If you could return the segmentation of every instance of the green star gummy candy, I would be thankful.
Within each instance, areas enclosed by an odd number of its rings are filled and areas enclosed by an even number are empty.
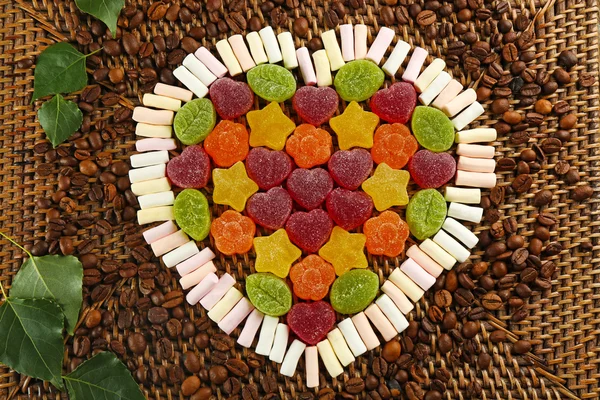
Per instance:
[[[208,136],[213,129],[216,123],[216,112],[211,100],[204,98],[193,100],[185,104],[176,114],[173,125],[176,136],[183,144],[188,145],[198,144]]]
[[[360,102],[368,99],[380,88],[384,81],[384,73],[379,67],[372,62],[367,60],[356,60],[348,63],[340,68],[335,77],[334,83],[336,90],[342,99],[346,101],[355,101]]]
[[[412,130],[414,135],[421,146],[434,152],[442,152],[450,149],[454,141],[455,136],[454,127],[450,119],[441,111],[433,107],[419,106],[415,108],[412,117]]]
[[[379,278],[374,272],[367,270],[351,270],[336,279],[332,286],[330,293],[330,301],[333,308],[338,312],[344,314],[355,314],[365,309],[373,300],[376,296],[379,288]]]
[[[192,238],[199,241],[205,239],[209,234],[211,222],[211,216],[208,201],[202,192],[194,189],[186,189],[178,194],[174,202],[174,213],[176,222],[179,227]]]
[[[263,64],[255,67],[248,71],[246,76],[249,85],[255,94],[268,101],[281,103],[293,96],[296,90],[296,82],[291,72],[285,68],[274,64]]]
[[[406,209],[406,220],[409,226],[411,232],[418,240],[423,240],[437,233],[442,226],[446,217],[447,209],[446,202],[443,196],[435,189],[427,189],[420,191],[413,195]]]

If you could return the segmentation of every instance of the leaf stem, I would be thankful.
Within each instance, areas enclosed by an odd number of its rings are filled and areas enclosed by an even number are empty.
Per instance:
[[[2,284],[2,281],[0,281],[0,290],[6,301],[7,299],[8,301],[8,297],[6,293]]]
[[[0,230],[0,235],[6,239],[14,245],[26,253],[29,257],[33,259],[33,255],[26,249],[11,238],[2,232]]]
[[[101,51],[102,49],[103,51],[103,47],[100,47],[100,48],[86,55],[85,54],[85,58],[89,58],[88,57],[93,55]]]

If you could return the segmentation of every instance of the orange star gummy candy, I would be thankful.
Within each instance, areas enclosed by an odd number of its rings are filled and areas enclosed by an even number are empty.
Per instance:
[[[231,210],[227,210],[219,217],[214,220],[211,225],[211,233],[214,239],[217,249],[222,253],[228,255],[247,253],[252,248],[255,231],[255,223],[248,217],[246,217],[235,211]]]
[[[371,154],[373,159],[377,164],[384,163],[395,169],[400,169],[404,167],[410,158],[418,149],[418,142],[405,125],[398,123],[392,124],[382,124],[376,131],[374,137],[374,143],[371,149]]]
[[[308,256],[298,263],[293,266],[290,271],[290,278],[293,283],[293,292],[300,298],[306,300],[311,300],[315,301],[323,299],[328,293],[330,285],[334,282],[336,275],[333,266],[317,255],[312,254]]]
[[[404,250],[405,242],[409,235],[409,228],[407,223],[401,219],[399,215],[392,211],[384,211],[378,216],[370,219],[366,221],[363,227],[363,231],[367,238],[366,243],[367,251],[373,255],[383,255],[391,257],[396,257]]]
[[[309,168],[326,163],[329,159],[331,155],[332,143],[331,135],[326,131],[315,127],[309,124],[302,124],[296,128],[292,136],[289,137],[286,144],[286,152],[293,157],[297,165],[302,168]]]
[[[204,141],[204,149],[210,156],[215,164],[220,167],[229,167],[239,161],[243,161],[247,156],[249,149],[248,141],[249,137],[248,131],[244,125],[228,120],[223,120],[216,126]]]

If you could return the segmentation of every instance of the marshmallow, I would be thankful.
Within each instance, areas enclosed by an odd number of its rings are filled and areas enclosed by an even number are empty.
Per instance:
[[[282,61],[282,55],[280,50],[273,30],[271,26],[267,26],[259,31],[259,34],[262,40],[270,64],[271,63],[277,63]]]
[[[394,284],[409,298],[414,302],[418,302],[420,298],[424,295],[424,291],[407,276],[400,268],[396,268],[389,276],[388,279]]]
[[[332,78],[330,70],[330,64],[325,50],[319,50],[315,52],[314,51],[313,56],[314,64],[316,69],[317,83],[318,87],[326,86],[330,86],[332,83]]]
[[[166,177],[162,178],[140,182],[132,183],[130,188],[133,193],[137,196],[141,196],[143,195],[162,192],[169,191],[171,188],[170,183]]]
[[[227,39],[222,39],[216,43],[216,48],[223,62],[227,68],[231,76],[235,76],[240,74],[243,72],[242,68],[235,55],[232,48]]]
[[[414,84],[416,90],[420,93],[424,92],[439,74],[444,71],[446,65],[445,61],[439,58],[435,58],[432,62],[418,77]]]
[[[347,344],[350,349],[355,357],[357,357],[365,353],[367,349],[351,319],[347,318],[342,321],[338,323],[338,328],[342,333]]]
[[[429,239],[427,239],[419,245],[420,249],[433,259],[439,264],[447,270],[451,270],[456,262],[456,260],[436,243]]]
[[[180,100],[184,102],[189,102],[193,97],[193,93],[190,91],[176,86],[168,85],[161,83],[157,83],[154,88],[154,94],[168,97]]]
[[[436,108],[440,109],[449,102],[453,100],[463,89],[463,85],[455,79],[452,79],[435,99],[431,105]]]
[[[405,70],[402,76],[402,79],[407,82],[414,83],[417,79],[421,72],[421,69],[425,61],[428,54],[427,50],[420,47],[416,47],[413,51],[413,53]]]
[[[347,23],[349,24],[344,24],[340,25],[340,35],[341,39],[343,60],[347,62],[354,60],[354,36],[353,27],[351,23]]]
[[[166,206],[162,207],[158,207],[150,209],[142,210],[137,211],[137,219],[139,225],[143,225],[154,222],[174,220],[175,219],[172,206]]]
[[[385,341],[389,341],[394,338],[397,334],[396,330],[392,324],[387,318],[377,304],[373,302],[364,312],[365,314],[377,329],[380,333]]]
[[[475,187],[484,188],[493,188],[496,184],[496,180],[497,178],[495,173],[486,173],[472,172],[460,170],[457,170],[455,177],[455,184],[461,186]]]
[[[403,262],[400,268],[408,277],[425,291],[432,287],[436,280],[432,275],[431,275],[416,262],[413,259],[409,258]]]
[[[495,148],[492,146],[477,145],[469,144],[459,143],[456,148],[456,154],[460,156],[465,156],[475,158],[480,158],[489,159],[494,158]]]
[[[319,372],[318,353],[317,346],[305,347],[305,360],[306,382],[306,386],[310,388],[319,387]]]
[[[280,33],[277,37],[280,46],[283,59],[284,67],[288,69],[294,69],[298,67],[298,61],[296,55],[295,46],[293,38],[291,33],[287,31]]]
[[[424,105],[429,105],[442,91],[448,84],[452,79],[450,75],[446,71],[441,71],[438,75],[420,95],[418,100]]]
[[[145,107],[135,107],[133,113],[132,119],[136,122],[140,123],[144,123],[152,125],[172,125],[174,117],[174,112],[169,110],[158,110],[152,109]]]
[[[185,86],[190,90],[199,98],[205,97],[208,93],[208,86],[204,85],[202,81],[194,75],[184,66],[180,66],[173,71],[173,75]]]
[[[399,333],[403,332],[407,328],[409,324],[405,317],[391,299],[386,294],[382,294],[375,302],[379,308],[392,324],[395,330]]]
[[[481,190],[477,188],[472,189],[470,188],[464,188],[458,187],[446,186],[445,191],[445,200],[448,202],[453,202],[469,204],[479,204],[481,201]]]
[[[380,342],[370,324],[364,312],[360,312],[352,317],[351,319],[361,338],[368,351],[371,350],[379,346]]]
[[[256,65],[245,43],[242,35],[236,34],[237,35],[230,36],[228,40],[230,45],[237,60],[243,71],[246,72],[252,68],[256,66]]]
[[[181,263],[176,267],[179,274],[182,276],[186,275],[192,272],[206,264],[214,259],[215,255],[209,247],[203,249],[197,254],[192,257]]]
[[[416,245],[412,245],[406,252],[406,255],[416,262],[420,266],[432,276],[436,278],[443,272],[443,268],[426,254]]]
[[[471,249],[477,244],[479,240],[477,236],[461,223],[450,217],[448,217],[444,222],[442,228],[449,233],[461,241],[467,248]]]
[[[330,64],[331,71],[336,71],[342,67],[345,63],[343,56],[336,37],[335,30],[329,30],[321,33],[321,38],[329,60]]]
[[[220,301],[215,304],[207,314],[207,315],[213,322],[219,323],[233,308],[243,297],[242,293],[232,286],[227,292],[221,299]]]
[[[167,268],[171,268],[179,263],[188,259],[198,253],[199,249],[194,241],[188,241],[188,242],[173,250],[163,256],[162,260],[164,264]]]
[[[330,342],[326,339],[317,344],[318,353],[322,360],[324,365],[331,377],[335,378],[336,377],[343,373],[343,367],[339,362],[334,352]]]
[[[164,164],[168,163],[169,159],[169,152],[162,150],[164,151],[159,151],[149,152],[138,154],[132,155],[130,158],[130,162],[132,167],[137,168],[155,165],[160,164]]]
[[[443,230],[439,230],[432,240],[436,243],[446,251],[459,262],[463,262],[467,261],[470,256],[470,252],[462,246],[462,245]]]
[[[388,295],[400,310],[406,315],[414,308],[414,306],[402,291],[394,284],[390,281],[386,280],[381,288],[382,292]]]
[[[137,199],[141,209],[145,209],[164,206],[169,206],[174,204],[175,197],[173,191],[166,191],[162,192],[156,193],[140,196]]]
[[[279,363],[283,361],[287,346],[289,335],[289,328],[286,324],[279,323],[276,329],[272,347],[269,356],[269,360]]]
[[[251,32],[246,35],[246,39],[248,43],[252,57],[256,65],[264,64],[268,62],[268,58],[265,52],[262,41],[258,32]]]
[[[379,65],[383,57],[387,51],[392,41],[395,36],[394,30],[386,27],[381,26],[375,40],[373,42],[366,55],[366,59],[373,61],[375,64]]]
[[[402,40],[398,40],[392,52],[384,64],[382,68],[389,76],[395,76],[398,70],[404,61],[410,50],[410,45]]]
[[[367,56],[367,34],[368,29],[366,25],[362,24],[357,24],[354,28],[354,56],[356,60],[363,59]]]
[[[490,173],[494,172],[496,164],[495,159],[474,158],[462,156],[459,156],[457,165],[457,169],[465,171],[477,172],[486,173]]]
[[[445,105],[440,109],[449,117],[453,117],[461,111],[469,106],[476,101],[477,97],[476,92],[472,88],[468,88],[457,96],[451,101]]]
[[[183,289],[187,289],[201,282],[205,277],[211,273],[216,273],[216,267],[212,261],[203,265],[203,266],[188,274],[183,276],[180,280],[180,284]]]
[[[226,273],[220,277],[219,281],[211,291],[202,299],[200,303],[206,310],[210,311],[225,294],[232,288],[235,283],[235,280],[230,274]]]
[[[308,49],[305,47],[300,47],[296,52],[297,57],[302,77],[306,86],[311,86],[316,84],[317,80],[315,72],[309,53]]]
[[[151,247],[155,256],[159,257],[180,246],[188,242],[189,238],[183,230],[179,230],[151,244]]]
[[[186,67],[189,72],[199,79],[202,84],[207,87],[211,85],[217,78],[194,54],[188,54],[184,59],[182,65]]]
[[[181,108],[181,100],[175,99],[169,97],[147,93],[143,95],[142,103],[147,107],[151,107],[166,110],[170,110],[176,112]]]
[[[481,221],[483,214],[483,208],[479,207],[469,206],[455,202],[451,202],[449,206],[447,216],[457,219],[464,220],[471,222],[478,223]]]
[[[257,345],[255,349],[256,353],[261,355],[268,356],[271,350],[275,334],[279,319],[276,317],[265,315],[263,321]]]
[[[339,328],[335,328],[327,334],[327,338],[329,341],[337,357],[342,365],[346,366],[355,361],[355,359],[342,334]]]
[[[150,138],[145,139],[141,139],[136,141],[136,151],[141,152],[153,151],[166,150],[173,150],[177,148],[177,145],[174,139]]]
[[[227,315],[221,319],[221,320],[218,324],[219,328],[229,335],[254,309],[254,307],[248,299],[243,296],[239,301]]]
[[[153,138],[172,138],[172,125],[154,125],[142,123],[138,123],[136,126],[136,132],[135,130],[136,135],[144,137]]]
[[[478,102],[476,101],[467,108],[452,120],[452,122],[456,130],[459,131],[463,129],[468,125],[475,120],[484,113],[484,107]]]
[[[497,140],[497,132],[495,128],[473,128],[475,129],[464,130],[456,133],[456,143],[467,143],[490,142]]]
[[[244,347],[248,348],[251,346],[254,339],[263,319],[264,315],[258,309],[254,309],[250,314],[238,338],[237,343]]]
[[[147,243],[151,244],[162,238],[167,236],[177,231],[178,229],[174,222],[169,220],[160,225],[149,229],[143,232],[143,236]]]
[[[225,65],[222,64],[209,50],[204,47],[200,47],[194,54],[214,75],[218,78],[224,77],[228,71]]]
[[[166,164],[159,164],[142,168],[132,169],[128,172],[130,182],[133,183],[149,180],[162,178],[166,176]]]
[[[299,340],[295,339],[290,346],[286,354],[282,364],[279,371],[281,375],[289,377],[293,376],[295,372],[300,358],[305,351],[306,345]]]
[[[218,282],[218,278],[215,274],[211,272],[202,279],[202,281],[193,288],[186,296],[186,300],[190,305],[194,305],[198,303],[212,288]]]

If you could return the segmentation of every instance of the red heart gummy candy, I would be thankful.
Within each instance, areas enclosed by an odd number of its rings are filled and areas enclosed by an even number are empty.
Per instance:
[[[246,207],[247,214],[254,222],[268,229],[276,230],[283,227],[292,210],[292,199],[286,190],[280,187],[273,187],[265,193],[256,193],[249,198]]]
[[[309,253],[316,253],[325,243],[328,239],[333,228],[333,222],[326,211],[319,209],[315,209],[309,212],[296,212],[291,215],[288,220],[285,227],[290,240],[295,244],[304,250]]]
[[[220,78],[213,83],[210,87],[210,97],[214,105],[217,112],[222,119],[233,119],[241,116],[247,113],[252,107],[254,100],[254,95],[251,89],[246,83],[233,80],[229,78]]]
[[[382,119],[391,123],[405,123],[409,121],[415,108],[417,100],[416,92],[412,84],[405,82],[398,82],[385,89],[381,89],[372,96],[370,103],[371,110]]]
[[[261,147],[251,149],[246,158],[246,167],[249,177],[263,190],[267,190],[273,187],[281,185],[286,178],[291,174],[293,164],[290,157],[284,151],[274,151]]]
[[[372,214],[373,206],[373,202],[370,196],[363,192],[349,190],[341,188],[336,188],[328,195],[326,203],[326,207],[329,214],[338,226],[348,231],[356,228],[363,224]]]
[[[328,163],[328,168],[331,175],[337,184],[346,189],[355,190],[369,177],[373,167],[373,160],[369,151],[361,148],[356,148],[351,150],[341,150],[334,153],[331,157]]]
[[[327,171],[321,168],[317,168],[309,170],[300,168],[294,170],[290,175],[287,181],[287,187],[290,194],[295,201],[302,207],[309,210],[319,207],[333,188],[333,180]]]
[[[206,186],[209,180],[211,170],[209,157],[204,150],[201,145],[193,145],[185,148],[179,156],[173,158],[168,162],[166,170],[167,176],[174,185],[183,188],[202,188]]]
[[[328,121],[333,115],[338,108],[339,100],[337,93],[332,87],[323,87],[303,86],[295,92],[293,99],[293,108],[303,120],[312,125],[318,126]]]
[[[447,153],[435,153],[428,150],[420,150],[411,158],[408,164],[408,168],[412,178],[422,189],[433,188],[439,188],[450,180],[454,175],[456,171],[456,162],[453,156]]]
[[[300,340],[309,345],[315,345],[326,337],[327,333],[331,330],[336,320],[336,315],[331,306],[327,303],[323,301],[318,301],[311,303],[298,303],[292,306],[291,310],[287,313],[287,323],[289,327],[296,335]]]

